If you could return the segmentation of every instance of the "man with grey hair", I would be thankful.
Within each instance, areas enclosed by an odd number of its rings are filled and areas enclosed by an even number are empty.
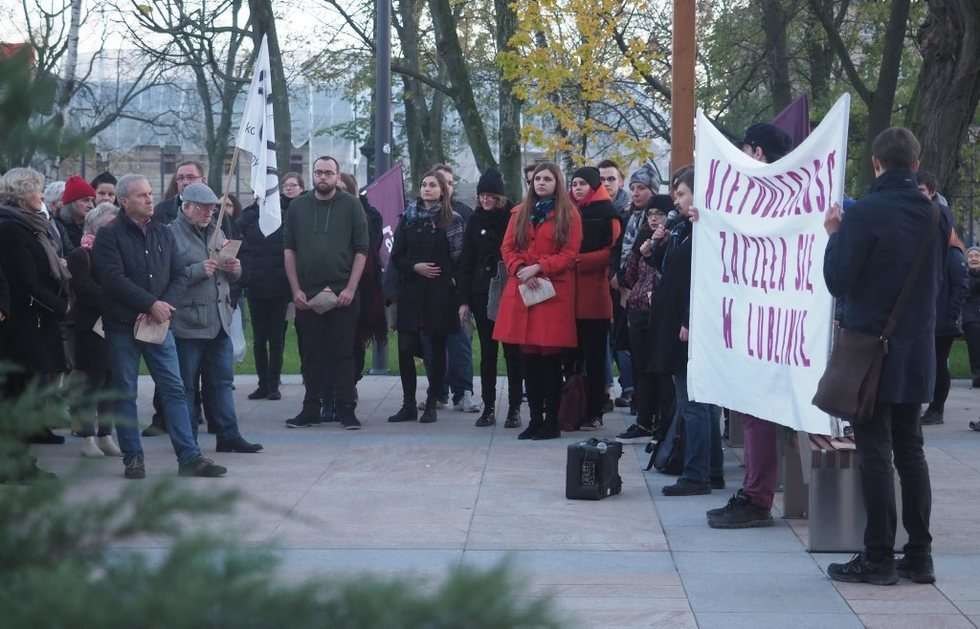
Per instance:
[[[231,285],[241,278],[242,267],[237,257],[224,251],[228,242],[220,228],[215,225],[215,211],[220,201],[206,184],[197,181],[183,189],[181,212],[169,228],[175,239],[178,265],[183,268],[187,279],[187,287],[180,297],[173,323],[181,374],[193,427],[196,433],[198,407],[194,398],[198,380],[202,382],[202,399],[207,416],[217,424],[217,452],[254,453],[263,449],[260,444],[247,442],[241,435],[235,410],[233,392],[234,370],[234,352],[230,334],[233,312],[230,294]]]
[[[137,419],[137,387],[140,357],[144,359],[160,395],[170,437],[178,459],[180,475],[187,476],[219,477],[228,470],[201,455],[192,425],[181,376],[173,332],[169,328],[175,307],[186,287],[187,279],[178,259],[173,234],[166,226],[151,220],[154,212],[152,188],[145,177],[133,174],[122,176],[117,185],[117,199],[122,209],[118,218],[100,231],[93,252],[96,276],[104,290],[103,325],[109,346],[113,387],[121,397],[115,404],[116,416],[123,420],[117,429],[127,479],[144,479],[146,472]],[[158,332],[157,339],[138,340],[135,334],[148,328]]]

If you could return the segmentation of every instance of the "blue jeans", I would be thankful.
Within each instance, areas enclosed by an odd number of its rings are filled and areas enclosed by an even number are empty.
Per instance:
[[[630,352],[625,350],[615,351],[612,348],[613,339],[611,334],[609,341],[610,345],[606,357],[606,382],[607,386],[613,385],[612,367],[613,357],[619,369],[619,382],[623,394],[632,394],[634,389],[633,374],[632,357]]]
[[[687,382],[687,372],[674,375],[676,403],[676,417],[683,418],[685,434],[684,468],[681,478],[700,483],[708,483],[711,477],[723,477],[723,455],[721,443],[720,418],[720,408],[714,405],[690,401],[688,397]]]
[[[163,343],[159,345],[135,341],[131,327],[106,326],[111,361],[112,387],[121,396],[114,404],[115,415],[122,420],[116,427],[120,446],[126,463],[143,454],[137,417],[137,404],[139,361],[143,358],[154,382],[157,394],[160,398],[168,432],[179,463],[186,464],[202,457],[191,422],[184,386],[181,376],[175,342],[172,332],[168,333]]]
[[[176,343],[181,375],[184,385],[189,415],[196,420],[191,422],[196,435],[197,431],[197,410],[195,400],[195,385],[204,371],[203,386],[208,390],[202,396],[206,416],[217,424],[217,440],[222,441],[231,441],[241,437],[238,426],[233,397],[233,373],[234,353],[231,338],[222,330],[215,339],[177,339]]]
[[[473,374],[472,337],[461,329],[457,332],[447,335],[446,342],[448,356],[446,374],[442,388],[439,394],[439,398],[448,398],[451,389],[454,400],[458,401],[463,395],[464,391],[473,392]],[[423,334],[422,338],[424,358],[427,372],[429,371],[431,344],[427,335]]]

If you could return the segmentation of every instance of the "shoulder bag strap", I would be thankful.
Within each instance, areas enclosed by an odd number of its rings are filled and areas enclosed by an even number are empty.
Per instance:
[[[912,286],[922,267],[933,241],[927,237],[922,240],[917,256],[906,279],[901,292],[894,306],[882,333],[882,337],[886,342],[896,328],[898,320],[912,293]],[[941,211],[937,205],[932,204],[932,219],[930,225],[930,233],[934,233],[939,221]]]

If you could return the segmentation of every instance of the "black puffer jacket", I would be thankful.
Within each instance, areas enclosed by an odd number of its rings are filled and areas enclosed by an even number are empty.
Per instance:
[[[489,292],[489,285],[497,270],[497,264],[501,259],[500,249],[510,218],[513,204],[507,201],[504,207],[496,210],[488,211],[479,209],[471,216],[464,233],[464,242],[457,273],[458,292],[461,303],[469,304],[471,300],[480,299],[485,303]]]
[[[968,273],[968,292],[962,312],[962,322],[964,325],[980,323],[980,269],[976,270],[971,269]]]
[[[121,211],[117,219],[100,229],[92,254],[95,277],[104,290],[103,322],[107,326],[132,326],[139,314],[148,313],[154,302],[160,300],[176,306],[187,282],[184,270],[177,260],[175,241],[172,231],[161,222],[150,220],[143,229]]]
[[[267,237],[262,234],[258,224],[259,214],[257,205],[254,204],[243,210],[238,226],[243,241],[243,245],[239,255],[243,268],[243,274],[240,283],[247,290],[249,297],[257,299],[290,299],[291,293],[284,265],[283,227],[281,227]],[[285,222],[289,198],[283,197],[281,201],[283,214],[283,225]]]
[[[691,285],[692,245],[692,223],[687,220],[680,220],[657,247],[652,255],[644,260],[656,268],[661,274],[661,281],[652,300],[651,315],[651,345],[652,367],[655,372],[667,374],[680,374],[685,372],[688,358],[688,344],[679,339],[680,329],[689,325]]]

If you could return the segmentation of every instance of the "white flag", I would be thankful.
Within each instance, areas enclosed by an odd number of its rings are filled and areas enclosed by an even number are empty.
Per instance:
[[[266,237],[282,226],[275,138],[273,106],[271,95],[271,72],[266,37],[263,36],[240,126],[236,146],[251,154],[251,183],[259,209],[259,228]]]

